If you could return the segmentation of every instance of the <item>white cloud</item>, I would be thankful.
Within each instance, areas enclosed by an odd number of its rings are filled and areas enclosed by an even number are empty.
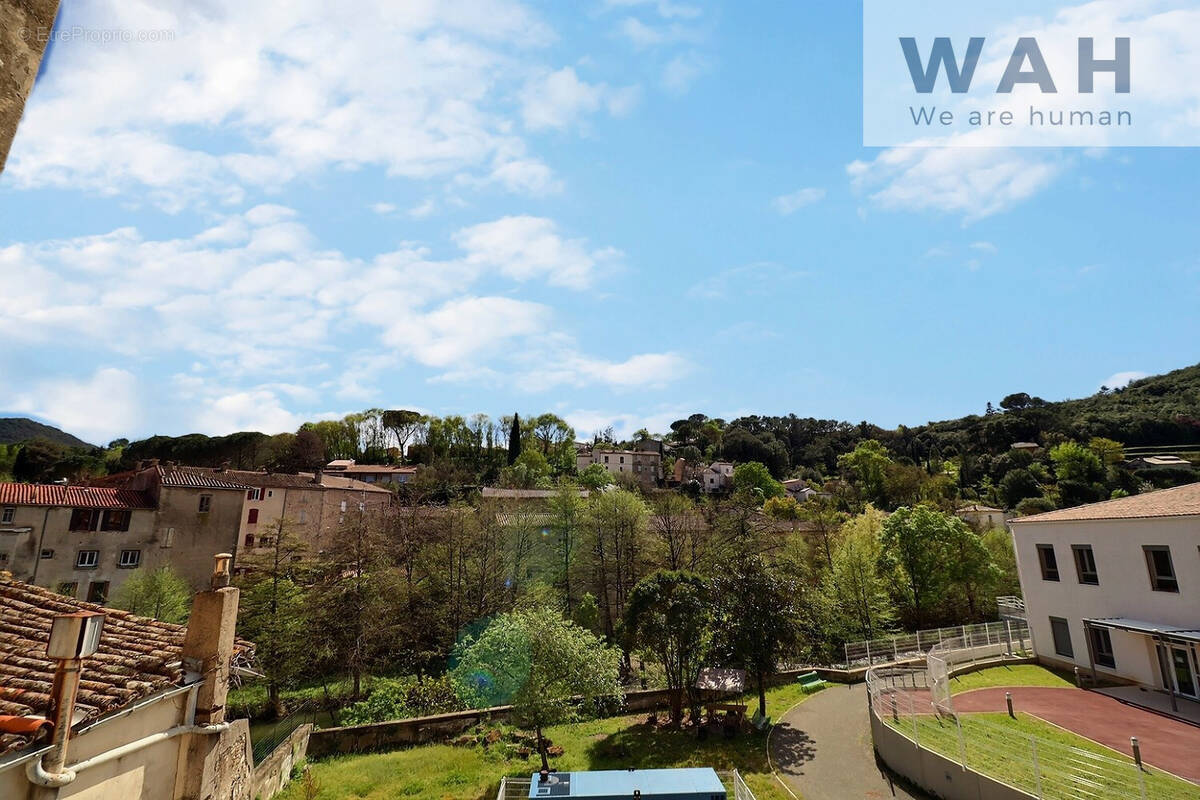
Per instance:
[[[757,262],[727,269],[705,278],[689,288],[686,294],[690,298],[711,300],[728,298],[737,295],[773,295],[781,291],[790,284],[798,281],[811,278],[811,273],[801,270],[795,270],[773,262]]]
[[[971,243],[970,248],[975,251],[990,255],[994,255],[998,252],[998,248],[993,243],[986,241],[979,241]]]
[[[385,216],[391,215],[397,211],[397,207],[395,204],[386,202],[377,202],[370,206],[371,210],[378,215]]]
[[[661,80],[662,85],[667,91],[677,94],[681,94],[687,91],[695,81],[709,70],[709,64],[706,59],[693,51],[689,51],[675,56],[664,67]]]
[[[813,205],[823,200],[826,195],[826,190],[822,188],[803,188],[789,194],[776,197],[772,202],[773,208],[782,215],[788,216],[805,207]]]
[[[660,386],[684,374],[687,361],[672,353],[628,353],[612,360],[585,353],[547,305],[519,297],[483,293],[482,286],[508,281],[507,293],[518,293],[530,281],[579,291],[594,284],[599,268],[617,260],[618,251],[561,235],[552,219],[513,216],[463,229],[452,237],[459,252],[437,260],[426,246],[413,243],[364,259],[321,248],[290,208],[261,205],[241,215],[224,218],[189,239],[148,240],[132,227],[98,235],[0,248],[0,291],[7,301],[0,310],[0,340],[34,352],[60,341],[85,341],[116,359],[192,363],[191,371],[174,382],[186,408],[202,408],[195,418],[207,431],[257,427],[269,430],[294,428],[296,403],[311,408],[318,398],[303,387],[316,385],[343,398],[371,396],[379,375],[409,364],[436,370],[448,380],[487,368],[525,390],[563,385]],[[109,392],[113,401],[90,403],[111,418],[95,430],[130,430],[136,420],[111,414],[109,408],[136,408],[137,392],[116,380],[117,372],[101,372],[87,387],[42,388],[22,399],[19,409],[69,423],[81,431],[93,412],[76,398]]]
[[[11,406],[13,411],[34,414],[69,432],[95,444],[103,445],[135,428],[140,422],[142,411],[137,377],[126,370],[108,367],[96,369],[90,377],[82,379],[64,378],[52,379],[36,382],[29,393],[17,395]]]
[[[576,430],[576,438],[582,441],[590,440],[594,433],[601,432],[611,426],[618,439],[628,439],[637,431],[644,428],[652,434],[663,435],[670,432],[670,423],[695,413],[695,409],[680,407],[658,408],[645,413],[611,412],[592,409],[579,409],[562,411],[560,415]]]
[[[637,102],[638,92],[636,87],[613,89],[603,83],[591,84],[581,80],[573,68],[568,66],[539,76],[527,84],[522,92],[522,114],[525,126],[531,130],[560,129],[576,124],[584,117],[605,108],[615,116],[627,114]]]
[[[105,194],[139,193],[171,212],[187,206],[240,203],[246,187],[277,189],[300,176],[333,167],[379,166],[391,176],[425,179],[471,173],[485,178],[525,143],[511,130],[511,96],[543,57],[555,34],[517,0],[419,0],[395,5],[356,0],[334,5],[316,0],[297,0],[281,15],[273,5],[220,0],[198,4],[184,0],[99,0],[62,8],[59,25],[109,29],[167,29],[174,33],[172,42],[99,45],[81,42],[61,42],[30,103],[8,164],[8,178],[19,188],[52,186]],[[202,132],[220,128],[221,146],[207,144]],[[499,181],[500,186],[521,192],[529,181]]]
[[[552,285],[581,289],[591,285],[595,268],[600,264],[618,259],[621,254],[610,247],[591,251],[583,239],[565,239],[558,234],[555,223],[548,219],[529,216],[514,216],[466,228],[455,235],[455,241],[466,253],[466,259],[469,264],[498,269],[503,275],[519,281],[542,278]]]
[[[667,19],[693,19],[700,16],[702,12],[700,7],[679,3],[670,2],[670,0],[605,0],[605,6],[609,8],[621,8],[650,7],[654,9],[660,17]]]
[[[866,194],[873,203],[887,210],[932,211],[961,215],[966,222],[974,222],[1009,209],[1048,187],[1069,166],[1066,158],[1052,151],[954,147],[932,148],[910,147],[885,150],[870,162],[856,161],[847,166],[847,172],[856,191]]]
[[[1132,382],[1149,377],[1150,373],[1139,371],[1127,371],[1116,373],[1108,377],[1101,385],[1112,389],[1119,388],[1123,388]]]

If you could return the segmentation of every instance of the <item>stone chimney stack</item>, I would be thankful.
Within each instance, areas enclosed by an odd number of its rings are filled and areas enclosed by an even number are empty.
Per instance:
[[[197,694],[195,721],[198,725],[222,723],[225,718],[225,707],[234,648],[235,633],[240,591],[229,585],[232,555],[225,553],[215,555],[215,566],[211,582],[212,588],[195,596],[186,631],[183,652],[184,667],[187,671],[200,674],[204,680]]]
[[[323,470],[320,466],[314,470],[314,476],[312,482],[318,485],[322,484],[323,478]]]

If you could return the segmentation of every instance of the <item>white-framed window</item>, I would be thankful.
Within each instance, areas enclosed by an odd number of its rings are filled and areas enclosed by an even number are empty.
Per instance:
[[[211,511],[212,502],[213,496],[210,494],[203,494],[199,496],[198,507],[198,513],[207,513]]]
[[[40,559],[53,559],[55,554],[55,549],[42,549],[40,553]]]
[[[163,529],[160,541],[160,546],[163,548],[169,548],[173,547],[175,535],[175,528],[171,527]]]
[[[344,513],[347,509],[347,501],[343,500],[340,503],[340,511]]]
[[[15,507],[4,507],[0,513],[0,523],[7,524],[12,523],[14,520],[16,511]]]
[[[141,554],[140,550],[133,549],[131,550],[121,550],[118,562],[118,567],[123,568],[136,568],[140,566]]]
[[[81,550],[77,552],[76,569],[91,569],[98,567],[99,555],[99,550]]]
[[[1151,583],[1153,591],[1179,593],[1179,587],[1169,547],[1165,546],[1143,546]]]
[[[252,488],[247,491],[247,500],[253,501],[257,501],[261,500],[262,496],[262,488]]]

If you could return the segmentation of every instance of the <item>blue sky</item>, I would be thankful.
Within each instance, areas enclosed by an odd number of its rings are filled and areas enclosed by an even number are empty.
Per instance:
[[[1198,283],[1196,180],[1200,157],[1193,149],[869,149],[862,147],[862,17],[858,4],[593,0],[567,4],[491,0],[260,4],[67,0],[58,28],[133,31],[135,42],[58,41],[36,89],[0,185],[0,332],[8,411],[37,416],[98,442],[116,436],[293,429],[300,422],[375,406],[420,408],[438,414],[554,410],[586,434],[601,426],[659,429],[681,415],[795,414],[910,425],[974,412],[1016,390],[1054,399],[1088,395],[1120,373],[1159,373],[1196,362]]]

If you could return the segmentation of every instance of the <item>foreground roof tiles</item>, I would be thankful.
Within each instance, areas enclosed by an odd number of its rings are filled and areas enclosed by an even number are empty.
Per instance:
[[[144,492],[118,488],[10,483],[0,483],[0,505],[50,506],[107,509],[154,509],[154,499]]]
[[[54,615],[85,610],[107,613],[98,653],[84,660],[77,704],[87,722],[168,687],[181,685],[184,678],[181,661],[184,627],[77,600],[12,579],[7,573],[0,573],[0,714],[19,716],[47,716],[50,712],[50,695],[56,664],[44,654]],[[19,748],[29,743],[28,737],[0,733],[0,753]]]
[[[1073,508],[1059,510],[1011,520],[1012,523],[1109,520],[1195,516],[1200,515],[1200,482],[1186,485]]]

